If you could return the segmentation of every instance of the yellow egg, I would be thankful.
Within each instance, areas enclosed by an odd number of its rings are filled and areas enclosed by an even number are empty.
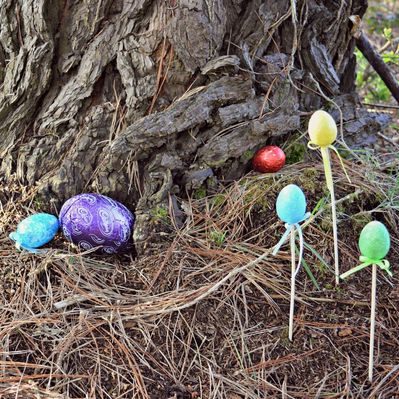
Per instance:
[[[311,141],[321,147],[330,145],[336,140],[337,132],[337,127],[335,122],[331,115],[321,109],[313,113],[309,121],[308,129]]]

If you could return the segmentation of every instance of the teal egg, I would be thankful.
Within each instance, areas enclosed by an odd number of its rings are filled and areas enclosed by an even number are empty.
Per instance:
[[[306,212],[306,199],[304,193],[297,185],[291,184],[284,187],[280,192],[277,198],[276,203],[276,209],[278,217],[283,221],[290,224],[298,223],[304,219]]]
[[[383,259],[387,254],[390,248],[390,237],[389,233],[384,224],[380,222],[376,221],[372,221],[365,226],[361,232],[359,239],[359,247],[362,255],[370,259],[379,260]]]
[[[18,225],[16,231],[10,234],[10,238],[16,242],[20,246],[28,250],[38,248],[46,244],[53,239],[57,232],[59,227],[58,218],[54,215],[43,213],[39,213],[30,216],[21,221]]]

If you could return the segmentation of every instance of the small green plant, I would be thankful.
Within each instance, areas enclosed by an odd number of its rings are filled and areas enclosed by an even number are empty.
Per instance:
[[[302,264],[304,269],[308,275],[313,284],[317,290],[320,290],[320,287],[309,266],[305,259],[302,259]],[[296,254],[298,255],[299,253],[299,251],[297,247],[295,249]]]
[[[382,55],[384,62],[389,63],[397,63],[399,59],[399,54],[396,52],[392,51],[388,51]]]
[[[42,196],[38,195],[36,195],[33,201],[34,209],[37,211],[44,211],[45,209],[45,205],[46,201],[45,200]]]
[[[393,123],[389,126],[392,128],[396,131],[399,132],[399,124],[395,123]]]
[[[392,28],[390,27],[384,27],[383,32],[383,34],[386,40],[391,41],[393,37],[392,32]]]
[[[326,206],[327,202],[327,197],[322,197],[317,203],[311,213],[313,217],[319,210],[320,210],[324,208]]]
[[[227,232],[222,232],[219,230],[212,230],[210,233],[209,237],[212,242],[216,245],[218,246],[222,246],[224,243],[226,238]]]
[[[368,67],[368,62],[360,51],[356,50],[355,54],[357,59],[358,67],[356,80],[356,84],[359,89],[365,91],[365,98],[366,102],[372,103],[374,102],[389,101],[391,97],[391,93],[382,80],[377,74]],[[393,62],[397,61],[398,54],[389,54],[393,52],[390,52],[383,55],[384,60]]]

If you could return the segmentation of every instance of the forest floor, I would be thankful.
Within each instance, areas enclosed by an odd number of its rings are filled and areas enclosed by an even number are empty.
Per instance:
[[[325,189],[321,162],[309,160],[285,167],[276,175],[251,173],[215,195],[181,201],[187,217],[184,227],[174,228],[173,215],[157,214],[152,221],[159,231],[159,248],[152,255],[136,260],[127,256],[105,258],[90,254],[80,254],[59,237],[46,254],[38,255],[18,252],[7,238],[1,239],[0,260],[0,329],[1,357],[0,398],[155,398],[160,399],[227,398],[399,398],[398,281],[399,182],[397,172],[367,158],[366,162],[355,164],[345,163],[353,183],[348,183],[336,159],[334,165],[338,204],[341,271],[345,271],[358,264],[357,238],[363,226],[371,219],[384,221],[392,235],[392,248],[389,257],[394,273],[393,279],[379,271],[376,331],[375,376],[372,385],[367,380],[371,272],[368,268],[335,287],[331,266],[333,249],[328,193]],[[302,186],[308,200],[308,210],[313,213],[311,221],[304,227],[305,247],[304,265],[312,271],[315,282],[303,268],[298,275],[294,338],[293,342],[288,341],[288,321],[290,278],[290,265],[287,245],[274,257],[270,252],[285,229],[274,210],[276,196],[281,188],[290,182]],[[0,194],[2,237],[10,232],[19,220],[35,208],[34,193],[3,184]]]
[[[301,162],[286,166],[277,174],[250,174],[212,195],[196,192],[194,197],[180,200],[187,221],[178,229],[172,210],[155,213],[151,222],[157,231],[152,254],[139,259],[127,256],[105,258],[88,253],[82,254],[58,236],[46,253],[35,255],[17,251],[7,236],[21,219],[43,205],[35,202],[35,191],[16,184],[0,184],[0,399],[130,398],[179,399],[335,398],[399,398],[399,273],[399,241],[398,110],[378,78],[359,55],[360,71],[357,84],[367,108],[390,114],[394,121],[370,149],[357,154],[358,162],[344,161],[352,182],[348,182],[335,157],[334,168],[338,205],[340,260],[341,270],[345,271],[359,264],[358,235],[369,220],[381,220],[391,232],[392,246],[388,257],[394,274],[392,279],[379,270],[378,276],[374,382],[368,383],[369,330],[371,269],[367,268],[342,282],[337,288],[334,284],[331,212],[320,159],[307,153]],[[274,257],[270,252],[285,230],[275,213],[275,200],[280,189],[291,182],[303,187],[312,217],[303,229],[305,241],[304,266],[311,270],[314,278],[302,267],[297,279],[294,340],[288,340],[288,322],[290,279],[290,259],[287,245]],[[397,1],[371,2],[368,37],[381,49],[391,40],[383,51],[395,71],[397,26],[387,16],[394,12]],[[392,36],[384,28],[392,29]]]

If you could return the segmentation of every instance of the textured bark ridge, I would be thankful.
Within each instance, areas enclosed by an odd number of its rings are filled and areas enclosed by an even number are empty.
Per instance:
[[[269,137],[288,133],[300,127],[300,114],[320,106],[324,100],[318,95],[316,81],[326,95],[345,105],[344,116],[348,123],[357,118],[356,133],[368,124],[367,116],[362,114],[359,122],[354,95],[354,41],[350,32],[349,15],[363,15],[367,0],[352,0],[348,2],[306,0],[213,0],[86,0],[0,0],[0,134],[1,172],[6,178],[15,175],[26,184],[39,184],[41,194],[62,201],[76,193],[95,190],[111,195],[137,209],[138,218],[135,236],[138,242],[147,237],[146,226],[150,209],[168,200],[170,194],[197,187],[221,175],[228,179],[237,177],[244,172],[248,160],[242,155],[264,144]]]

